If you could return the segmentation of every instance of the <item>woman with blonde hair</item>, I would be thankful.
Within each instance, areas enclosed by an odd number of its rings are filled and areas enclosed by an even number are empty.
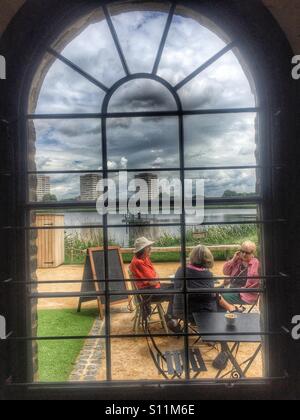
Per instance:
[[[197,289],[214,289],[214,280],[212,272],[210,271],[214,265],[214,258],[209,249],[206,246],[200,245],[193,249],[190,255],[188,264],[186,268],[187,289],[190,291]],[[194,322],[193,313],[204,312],[217,312],[217,297],[215,293],[210,293],[198,294],[188,294],[188,322]],[[174,316],[180,319],[184,319],[184,294],[175,295],[173,311]],[[178,270],[175,277],[175,289],[179,289],[183,287],[184,283],[184,270],[181,266]]]
[[[255,257],[256,249],[256,244],[251,241],[245,241],[241,246],[240,250],[236,252],[233,258],[225,264],[223,269],[224,275],[229,276],[230,289],[243,289],[243,293],[233,293],[223,294],[220,298],[219,304],[224,309],[231,312],[237,311],[242,313],[244,305],[253,305],[259,300],[259,293],[250,291],[253,289],[260,289],[260,281],[259,277],[260,273],[260,261]]]

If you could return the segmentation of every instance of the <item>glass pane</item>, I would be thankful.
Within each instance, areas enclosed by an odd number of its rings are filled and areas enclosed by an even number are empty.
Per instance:
[[[111,227],[111,231],[116,228],[114,226],[118,225],[117,230],[120,225],[128,230],[132,224],[141,224],[152,225],[161,224],[165,225],[172,224],[180,224],[181,220],[179,215],[172,214],[168,215],[135,215],[129,214],[129,212],[126,213],[126,209],[123,209],[123,213],[115,215],[108,215],[108,222]],[[125,237],[125,230],[124,232],[124,239]],[[172,210],[172,204],[171,207]]]
[[[51,285],[44,285],[42,291],[78,292],[82,286],[78,282],[84,280],[84,267],[87,255],[87,249],[92,248],[103,247],[103,232],[101,228],[84,227],[72,228],[65,227],[68,220],[67,214],[63,214],[46,212],[36,212],[32,225],[35,229],[30,231],[30,238],[35,247],[32,250],[32,257],[36,258],[37,279],[33,277],[32,281],[58,281],[53,290]],[[67,285],[62,281],[77,281],[73,284]]]
[[[137,238],[144,237],[154,242],[152,249],[151,259],[155,266],[159,278],[163,281],[171,279],[174,275],[181,261],[181,234],[180,226],[176,227],[165,226],[157,227],[146,225],[142,227],[114,228],[109,228],[109,238],[114,238],[115,245],[120,247],[120,251],[125,265],[125,271],[128,275],[128,268],[134,256],[134,251],[135,241]],[[123,245],[125,237],[127,242]]]
[[[258,165],[257,136],[257,114],[233,114],[190,116],[184,117],[185,142],[185,163],[186,167],[198,167],[237,166]]]
[[[36,382],[86,382],[106,380],[105,351],[105,338],[95,339],[87,339],[55,340],[43,340],[37,341],[37,352],[39,369]],[[102,335],[104,334],[104,321],[99,319],[98,305],[92,302],[85,305],[81,312],[77,312],[77,301],[71,298],[57,299],[51,299],[45,298],[38,301],[37,313],[38,317],[38,337],[60,337]]]
[[[112,375],[114,381],[126,380],[129,381],[148,381],[152,380],[159,381],[167,380],[161,374],[151,355],[149,348],[147,344],[146,338],[134,338],[124,339],[120,338],[118,339],[112,339],[112,355]],[[184,340],[176,337],[155,338],[155,342],[159,350],[163,353],[174,349],[180,351],[184,349]],[[157,350],[153,349],[155,358],[157,355]],[[185,374],[183,373],[180,379],[185,379]],[[151,329],[156,330],[156,326],[154,325]],[[164,364],[163,369],[166,370],[166,364]],[[172,375],[168,378],[172,380]]]
[[[46,203],[53,202],[96,202],[96,201],[100,194],[97,190],[97,185],[102,178],[102,174],[53,174],[49,175],[29,175],[29,202],[42,202]]]
[[[180,237],[180,227],[167,227],[167,225],[164,227],[151,227],[151,222],[148,226],[142,227],[137,227],[131,226],[129,221],[127,228],[110,228],[109,233],[109,237],[111,242],[126,248],[129,247],[128,253],[133,252],[134,241],[138,236],[142,236],[146,232],[151,239],[154,238],[158,246],[166,247],[173,246],[168,244],[174,244],[175,247],[181,243],[176,240]],[[140,224],[139,219],[134,222]],[[178,260],[178,255],[176,257]]]
[[[131,227],[127,230],[123,229],[118,229],[129,238],[127,244],[120,249],[122,259],[122,263],[110,260],[110,270],[114,275],[114,280],[123,280],[120,282],[111,282],[110,286],[110,290],[115,293],[111,298],[111,333],[115,335],[124,334],[131,334],[144,333],[141,319],[138,320],[140,296],[127,295],[122,297],[124,300],[119,299],[114,295],[119,292],[126,293],[129,289],[134,291],[143,287],[148,287],[144,281],[147,277],[143,278],[143,285],[141,285],[141,278],[136,274],[142,270],[135,261],[134,257],[135,253],[134,244],[136,239],[140,237],[145,237],[154,242],[150,258],[157,279],[156,286],[156,291],[160,296],[156,295],[151,298],[151,304],[146,297],[145,310],[156,308],[155,312],[151,318],[151,326],[155,334],[162,334],[166,333],[165,314],[167,313],[173,316],[173,306],[174,296],[167,291],[175,291],[173,282],[173,278],[181,260],[181,245],[179,229],[166,226],[158,228],[149,226],[144,226],[143,228]],[[109,229],[109,237],[115,234],[116,230]],[[161,304],[160,313],[156,313],[158,304]],[[137,264],[134,270],[131,264]],[[153,281],[152,275],[150,280]],[[151,291],[150,283],[149,287]]]
[[[39,368],[35,382],[42,383],[88,382],[93,382],[106,380],[106,368],[103,362],[105,349],[105,339],[93,340],[61,340],[44,340],[38,341],[37,348],[37,355]],[[59,317],[55,315],[56,310],[49,314],[48,311],[40,311],[42,319],[52,318],[60,321],[68,320],[68,313],[66,312],[65,316]],[[87,354],[87,360],[85,357]]]
[[[102,216],[95,209],[87,208],[81,207],[83,208],[75,209],[69,208],[51,209],[35,210],[31,212],[31,226],[36,226],[37,218],[42,214],[47,214],[54,217],[57,215],[63,216],[64,220],[64,226],[69,227],[82,228],[97,225],[97,227],[102,226],[103,220]]]
[[[261,220],[260,210],[258,206],[254,205],[245,204],[241,205],[226,205],[226,207],[222,206],[213,206],[209,205],[205,206],[205,212],[204,223],[213,223],[215,222],[220,223],[243,222],[253,222],[257,220]],[[185,219],[188,225],[193,225],[196,221],[194,217],[189,216]],[[197,229],[195,226],[195,238],[197,235]],[[201,229],[198,236],[201,238]]]
[[[148,224],[159,223],[162,221],[172,223],[180,222],[182,185],[181,187],[180,172],[159,171],[143,172],[124,172],[110,173],[109,180],[111,184],[108,194],[109,206],[108,219],[110,224],[121,224],[144,223]]]
[[[68,120],[29,120],[28,125],[28,134],[30,146],[34,144],[35,155],[34,162],[31,161],[31,169],[39,171],[80,170],[97,170],[102,166],[101,137],[101,120],[70,119]]]
[[[65,325],[59,325],[58,319],[52,320],[50,317],[52,315],[60,316],[67,313],[71,322],[79,327],[80,325],[81,318],[77,316],[77,312],[79,300],[79,297],[63,297],[65,298],[58,297],[50,298],[38,298],[37,305],[38,312],[45,316],[49,315],[50,321],[47,325],[46,319],[41,316],[39,324],[38,337],[66,336],[70,336],[67,330],[63,330]],[[45,272],[43,273],[41,269],[38,273],[39,275],[39,282],[41,283],[38,288],[39,293],[77,293],[81,290],[81,284],[59,284],[64,279],[57,280],[57,284],[47,285],[42,283],[49,280],[48,279]],[[96,300],[85,303],[82,307],[82,316],[93,317],[92,321],[99,315],[97,302]],[[81,331],[83,334],[70,334],[73,336],[84,335],[89,335],[91,329]],[[51,281],[55,281],[56,277],[55,274]],[[58,325],[54,325],[57,320]],[[64,280],[68,280],[66,276]]]
[[[71,61],[87,73],[95,78],[102,83],[109,87],[115,83],[118,80],[125,76],[123,68],[106,20],[91,24],[85,29],[62,50],[62,55]]]
[[[110,228],[109,233],[110,243],[120,246],[125,266],[125,269],[127,269],[132,260],[134,252],[134,243],[137,237],[145,236],[156,243],[153,246],[153,260],[157,265],[157,270],[161,278],[171,277],[173,275],[174,267],[180,263],[180,252],[181,248],[180,233],[180,227],[168,227],[167,225],[162,227],[150,227],[152,226],[136,227],[130,226],[127,228]],[[168,263],[165,266],[164,263]],[[173,248],[169,250],[168,248]]]
[[[110,6],[110,11],[112,15],[112,19],[114,24],[130,70],[134,73],[149,73],[152,71],[163,33],[167,18],[167,14],[169,10],[169,6],[168,2],[163,2],[166,4],[146,4],[142,2],[138,5],[139,11],[134,11],[122,13],[115,15],[114,14],[119,12],[119,7]],[[153,12],[149,10],[150,6]],[[156,9],[161,11],[154,11]]]
[[[237,169],[233,170],[218,170],[196,171],[186,171],[185,179],[196,180],[204,180],[205,192],[205,197],[210,198],[244,198],[256,195],[260,193],[259,188],[258,181],[260,178],[260,170],[252,169]]]
[[[159,75],[174,85],[180,82],[222,49],[226,46],[226,43],[207,27],[211,23],[199,16],[200,23],[194,19],[187,17],[186,13],[177,8],[176,15],[174,16],[163,54],[159,69]]]
[[[229,223],[229,224],[215,225],[198,225],[189,223],[186,229],[186,244],[188,252],[192,251],[194,246],[196,246],[200,243],[211,248],[211,250],[216,260],[225,261],[230,257],[234,255],[235,252],[239,250],[241,244],[245,241],[252,241],[258,246],[257,255],[260,255],[260,243],[261,237],[260,230],[260,226],[255,224],[245,224],[238,216],[235,221],[240,222],[244,224],[230,224],[234,220],[226,220],[227,217],[226,212],[231,212],[231,208],[222,208],[223,214],[222,220],[214,220],[218,223]],[[222,275],[220,270],[214,274]]]
[[[242,66],[234,52],[230,51],[188,83],[179,90],[179,94],[183,104],[183,108],[187,110],[206,109],[241,108],[256,107],[256,102],[255,95],[252,84],[248,78]]]
[[[31,99],[29,107],[31,113],[44,114],[99,113],[104,96],[104,92],[71,68],[60,61],[55,59],[48,54],[44,61],[45,70],[51,65],[40,88],[38,99],[34,100],[34,95]],[[37,81],[40,83],[41,79]]]
[[[139,79],[128,82],[115,92],[109,104],[109,112],[133,112],[156,111],[167,111],[178,110],[173,96],[165,87],[156,81],[145,79]]]
[[[113,169],[158,168],[179,168],[179,142],[178,117],[159,118],[161,117],[151,118],[147,118],[138,118],[110,119],[107,123],[107,137],[109,169]]]

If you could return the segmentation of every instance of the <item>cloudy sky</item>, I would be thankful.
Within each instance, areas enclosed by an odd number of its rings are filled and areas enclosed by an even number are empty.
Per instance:
[[[248,114],[232,114],[201,116],[186,116],[184,120],[185,142],[185,163],[187,167],[249,165],[256,164],[255,153],[255,125],[256,113]],[[133,118],[113,119],[107,121],[108,165],[110,169],[143,168],[178,168],[179,162],[178,117]],[[101,121],[94,119],[71,120],[34,120],[37,139],[36,161],[38,170],[46,171],[61,170],[97,170],[102,168],[101,145]],[[255,100],[248,81],[234,52],[229,52],[178,91],[185,110],[245,107],[255,107]],[[227,45],[223,40],[194,20],[175,14],[157,74],[174,86]],[[36,113],[100,113],[105,92],[58,60],[56,60],[46,76],[37,105]],[[151,73],[167,17],[167,13],[145,12],[124,13],[112,18],[131,73]],[[62,54],[102,83],[109,87],[125,76],[119,57],[106,22],[103,21],[89,26],[63,50]],[[116,91],[109,105],[109,112],[131,111],[176,110],[176,104],[170,92],[158,82],[144,79],[127,83]],[[210,196],[220,195],[227,189],[243,192],[253,192],[255,188],[255,171],[223,171],[217,170],[204,176],[208,179],[206,194]],[[52,192],[62,199],[79,196],[79,175],[54,175],[52,179]]]

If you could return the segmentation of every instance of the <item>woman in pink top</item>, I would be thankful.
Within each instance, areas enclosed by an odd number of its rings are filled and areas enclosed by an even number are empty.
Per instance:
[[[241,250],[236,253],[232,260],[228,261],[224,266],[223,271],[225,275],[230,277],[230,288],[242,288],[247,290],[247,292],[239,293],[227,293],[222,295],[219,302],[220,306],[228,311],[233,312],[238,310],[237,305],[253,305],[259,300],[259,293],[253,292],[254,293],[248,292],[251,289],[258,289],[260,286],[260,281],[258,277],[260,274],[260,261],[255,257],[256,249],[256,244],[250,241],[246,241],[241,245]]]

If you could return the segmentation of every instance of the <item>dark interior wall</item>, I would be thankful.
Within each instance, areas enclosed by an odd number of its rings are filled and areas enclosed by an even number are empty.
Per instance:
[[[300,106],[299,82],[292,81],[290,73],[292,53],[288,43],[276,22],[260,1],[226,0],[200,1],[184,1],[187,7],[200,8],[209,15],[211,7],[214,11],[213,19],[233,35],[237,33],[242,42],[242,48],[260,89],[271,112],[267,117],[273,128],[269,134],[272,139],[272,162],[286,163],[286,171],[275,173],[276,184],[270,194],[270,205],[268,215],[275,217],[287,217],[289,221],[288,225],[269,233],[273,240],[275,266],[269,269],[275,273],[281,270],[291,273],[291,279],[284,282],[274,281],[274,286],[269,292],[269,297],[273,300],[272,321],[275,325],[282,321],[286,324],[290,323],[291,316],[300,311],[299,305],[300,289],[298,281],[300,272],[300,254],[297,235],[300,230],[299,217],[300,213],[298,183],[300,151],[297,142],[296,123],[300,131],[299,116],[296,112],[296,100]],[[22,142],[20,118],[25,108],[25,100],[29,92],[31,80],[44,51],[44,47],[77,17],[99,5],[100,1],[66,0],[28,0],[11,23],[0,42],[0,53],[6,56],[8,80],[1,83],[0,113],[1,119],[7,120],[11,124],[1,123],[1,167],[12,171],[12,177],[1,176],[1,219],[11,225],[20,225],[24,223],[21,205],[23,196],[22,179],[16,177],[18,171],[22,171],[25,161],[24,146]],[[21,280],[25,264],[21,232],[15,237],[10,233],[1,231],[1,242],[5,258],[1,262],[1,281],[11,276]],[[289,350],[288,359],[290,363],[289,370],[293,375],[290,389],[285,388],[274,389],[274,395],[283,397],[289,393],[292,398],[300,388],[300,380],[296,372],[300,372],[299,349],[288,339],[285,347]],[[26,310],[24,305],[26,293],[25,287],[19,285],[13,294],[13,301],[19,303],[16,310],[8,317],[16,332],[23,331],[26,326],[25,320]],[[24,367],[27,348],[20,344],[9,354],[18,354],[18,360],[13,360],[20,377],[25,377]],[[0,313],[6,313],[11,305],[7,298],[3,299],[2,286],[1,291]],[[209,394],[196,390],[190,396],[209,398]],[[282,353],[275,350],[271,356],[281,364]],[[183,392],[174,388],[164,391],[178,397]],[[233,391],[226,397],[242,396],[241,391]],[[285,305],[277,305],[278,294],[284,298]],[[121,396],[120,390],[109,390],[109,395]],[[256,387],[260,396],[264,394],[264,389]],[[139,395],[143,390],[139,389],[132,395]],[[224,395],[224,390],[219,388],[220,396]],[[277,344],[274,340],[273,349],[278,349]],[[152,390],[160,396],[161,390]],[[271,388],[267,396],[272,397]],[[291,289],[297,287],[297,294]],[[128,397],[127,389],[123,397]],[[11,159],[13,153],[17,158]],[[17,265],[12,263],[16,259]],[[246,396],[248,391],[244,387]]]
[[[286,146],[288,150],[288,171],[289,175],[287,180],[288,200],[283,204],[286,208],[289,222],[286,239],[287,243],[286,254],[283,256],[286,260],[290,268],[291,275],[291,279],[289,283],[289,289],[286,296],[286,301],[292,308],[293,315],[300,315],[300,246],[299,242],[300,232],[300,190],[299,186],[300,174],[300,145],[299,141],[300,137],[300,80],[293,82],[293,87],[295,94],[295,106],[293,115],[294,121],[295,131],[291,137],[290,142],[287,142]],[[290,362],[290,369],[293,369],[294,375],[294,389],[297,395],[297,399],[300,399],[300,340],[297,342],[290,342],[290,352],[288,357]]]
[[[11,269],[11,255],[8,247],[3,247],[1,244],[1,252],[0,285],[0,314],[8,320],[8,308],[6,302],[9,290],[9,286],[4,283],[10,277]],[[10,215],[9,208],[12,204],[10,188],[11,181],[6,177],[0,174],[0,182],[1,200],[0,205],[1,225],[10,225],[12,222]],[[0,121],[0,156],[5,156],[5,159],[1,159],[1,164],[0,171],[4,171],[9,168],[10,154],[8,149],[7,151],[7,143],[3,141],[7,136],[7,128],[6,123]],[[8,350],[5,342],[0,340],[0,359],[1,363],[0,374],[0,385],[7,378],[9,373],[7,368],[9,364],[8,357]],[[0,230],[0,243],[3,244],[11,243],[11,235],[6,231]],[[11,325],[7,325],[8,331]],[[1,397],[1,385],[0,387],[0,399]]]

